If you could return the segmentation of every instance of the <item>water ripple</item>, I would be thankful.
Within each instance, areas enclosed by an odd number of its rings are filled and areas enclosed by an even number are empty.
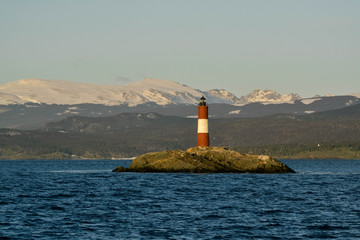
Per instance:
[[[164,174],[112,173],[111,169],[119,165],[127,166],[131,161],[32,161],[1,161],[0,180],[0,239],[310,239],[353,239],[360,238],[360,191],[358,184],[360,177],[360,161],[328,160],[331,164],[318,160],[288,160],[285,164],[302,173],[277,175],[267,174]]]

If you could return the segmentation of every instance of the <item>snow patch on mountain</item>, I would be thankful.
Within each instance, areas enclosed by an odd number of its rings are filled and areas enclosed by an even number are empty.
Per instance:
[[[22,104],[24,103],[23,99],[22,99],[19,97],[13,94],[11,94],[4,92],[0,92],[0,104],[4,105],[15,104]]]
[[[188,104],[193,104],[198,102],[203,93],[187,86],[178,83],[173,81],[146,78],[146,79],[140,82],[132,83],[127,85],[126,88],[134,92],[136,92],[144,97],[145,102],[154,102],[160,105],[175,104],[183,103]]]
[[[23,104],[27,102],[53,104],[80,104],[85,103],[102,104],[110,106],[125,104],[131,106],[135,106],[141,104],[153,102],[160,105],[175,104],[183,103],[188,104],[194,104],[198,103],[199,99],[204,93],[189,87],[185,86],[173,81],[161,80],[147,78],[140,82],[130,84],[126,86],[113,85],[88,84],[73,82],[36,79],[25,79],[0,85],[0,104],[4,105],[13,104]],[[216,101],[221,101],[221,99],[217,99],[211,98]]]
[[[240,103],[240,99],[233,94],[224,89],[213,89],[206,92],[212,95],[219,98],[225,100],[224,103],[229,103],[233,104]]]
[[[241,110],[235,110],[231,111],[228,113],[229,115],[240,114]]]
[[[307,99],[302,99],[301,102],[306,105],[308,105],[316,101],[318,101],[322,99],[320,98],[309,98]]]
[[[349,100],[346,104],[346,106],[350,106],[358,103],[358,99],[354,99],[356,100]]]
[[[0,94],[5,93],[11,94],[21,99],[15,103],[24,103],[28,102],[54,104],[70,104],[93,103],[97,103],[109,105],[115,102],[118,104],[125,98],[120,93],[122,89],[117,89],[106,85],[86,84],[73,82],[37,79],[24,79],[17,81],[8,83],[0,86]],[[0,103],[4,104],[3,98],[0,96]]]
[[[258,102],[272,104],[288,103],[292,103],[296,100],[298,100],[302,98],[297,94],[286,94],[282,95],[274,91],[267,89],[263,90],[257,89],[245,96],[240,97],[239,103],[245,104]]]

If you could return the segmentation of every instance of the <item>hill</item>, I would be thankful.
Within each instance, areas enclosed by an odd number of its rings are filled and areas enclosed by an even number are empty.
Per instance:
[[[116,116],[99,118],[81,117],[69,117],[63,120],[50,123],[36,131],[27,131],[4,129],[0,130],[0,158],[111,158],[133,157],[147,152],[177,149],[186,149],[196,145],[196,131],[197,123],[196,119],[165,116],[154,113],[141,114],[137,113],[124,113]],[[301,116],[291,115],[276,115],[258,118],[243,118],[209,119],[210,142],[212,146],[226,146],[244,153],[261,154],[271,155],[277,157],[323,157],[326,152],[326,157],[353,158],[360,158],[360,105],[355,105],[343,109]]]
[[[147,103],[131,107],[127,105],[108,106],[100,104],[85,104],[69,105],[26,103],[27,104],[5,105],[0,105],[0,128],[9,128],[27,130],[34,130],[51,121],[57,121],[72,116],[101,117],[109,117],[123,113],[146,113],[151,112],[163,115],[192,118],[196,118],[197,110],[196,105],[180,104],[158,105],[154,103]],[[359,99],[353,96],[334,96],[321,98],[297,100],[293,103],[271,104],[257,103],[252,103],[244,105],[235,105],[220,103],[212,103],[209,111],[211,118],[250,118],[268,116],[276,114],[306,115],[319,112],[344,108],[344,107],[359,104]]]

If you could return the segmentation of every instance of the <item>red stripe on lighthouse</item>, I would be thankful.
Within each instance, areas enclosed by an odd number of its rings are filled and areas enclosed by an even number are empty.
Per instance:
[[[206,106],[199,106],[198,109],[198,119],[208,119],[208,107]]]
[[[208,107],[205,105],[200,105],[198,108],[198,123],[197,142],[197,146],[209,146],[209,142],[208,123]]]
[[[198,133],[197,136],[197,146],[205,146],[205,147],[209,146],[209,134],[207,133]]]

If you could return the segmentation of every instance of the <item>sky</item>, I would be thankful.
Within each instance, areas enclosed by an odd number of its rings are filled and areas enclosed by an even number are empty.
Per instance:
[[[360,0],[354,0],[96,0],[0,0],[0,84],[18,80],[34,78],[104,84],[124,85],[142,80],[147,77],[175,81],[201,90],[218,89],[225,89],[240,97],[256,89],[271,89],[283,94],[290,93],[297,93],[304,97],[329,94],[339,95],[360,92]]]

